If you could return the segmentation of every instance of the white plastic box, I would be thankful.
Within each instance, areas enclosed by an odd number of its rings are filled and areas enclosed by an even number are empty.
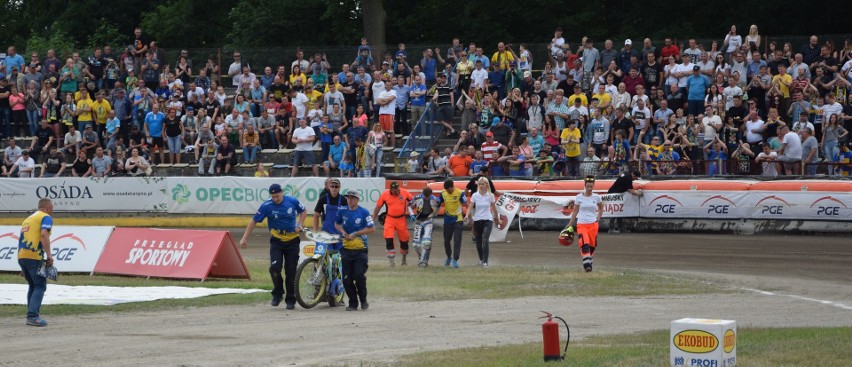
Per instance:
[[[705,367],[728,367],[736,365],[736,339],[737,335],[736,320],[724,320],[684,318],[671,322],[670,343],[670,360],[671,366],[684,367],[696,366]]]

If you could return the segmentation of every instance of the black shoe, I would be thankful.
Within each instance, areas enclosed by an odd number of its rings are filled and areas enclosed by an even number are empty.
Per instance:
[[[365,311],[369,308],[369,304],[366,302],[362,302],[361,309]]]
[[[295,308],[295,304],[290,304],[289,302],[286,306],[286,309],[289,310],[294,310]]]
[[[357,311],[357,306],[350,306],[345,309],[347,311]]]
[[[273,297],[272,301],[271,302],[271,306],[276,307],[281,303],[282,299],[283,298],[277,297]]]

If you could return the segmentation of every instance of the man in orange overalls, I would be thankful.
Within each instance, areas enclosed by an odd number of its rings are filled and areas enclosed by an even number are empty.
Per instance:
[[[407,226],[407,221],[406,214],[413,215],[409,205],[413,198],[412,194],[406,190],[400,188],[398,182],[392,182],[389,189],[380,195],[373,213],[373,218],[378,218],[378,213],[383,206],[387,206],[386,217],[384,224],[383,237],[385,238],[388,259],[391,267],[395,266],[395,259],[394,232],[395,230],[400,242],[400,252],[402,255],[402,265],[407,265],[406,258],[408,251],[409,232]]]

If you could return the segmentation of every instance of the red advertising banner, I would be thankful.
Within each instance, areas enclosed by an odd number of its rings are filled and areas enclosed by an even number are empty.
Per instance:
[[[117,228],[112,234],[94,269],[94,273],[102,273],[170,278],[195,279],[203,280],[209,277],[250,278],[249,272],[229,231],[137,228]]]

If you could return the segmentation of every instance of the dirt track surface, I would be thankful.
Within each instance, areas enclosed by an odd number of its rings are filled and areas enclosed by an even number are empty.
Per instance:
[[[595,264],[596,268],[633,268],[679,274],[697,275],[742,291],[731,294],[639,297],[537,297],[517,299],[410,302],[372,298],[370,311],[347,312],[322,306],[311,310],[274,308],[266,304],[196,308],[130,313],[56,317],[45,315],[51,324],[43,330],[24,326],[23,318],[0,318],[4,339],[0,347],[0,365],[277,365],[392,364],[395,358],[408,353],[473,346],[506,344],[541,341],[538,310],[548,310],[568,318],[573,338],[668,328],[670,320],[686,317],[737,319],[739,326],[852,326],[852,246],[845,237],[692,235],[601,234]],[[568,248],[556,246],[553,233],[527,232],[524,240],[516,233],[510,233],[511,243],[492,244],[490,265],[531,264],[562,265],[580,270],[580,259],[576,246]],[[261,231],[256,231],[250,246],[243,254],[248,259],[265,259],[269,254]],[[478,261],[468,232],[464,234],[461,266],[472,266]],[[382,241],[377,236],[371,237],[370,262],[385,261]],[[435,259],[442,260],[442,247],[439,242]],[[414,266],[399,271],[419,271]],[[435,229],[435,237],[440,238],[441,229]],[[239,229],[233,234],[238,238],[243,234]]]

